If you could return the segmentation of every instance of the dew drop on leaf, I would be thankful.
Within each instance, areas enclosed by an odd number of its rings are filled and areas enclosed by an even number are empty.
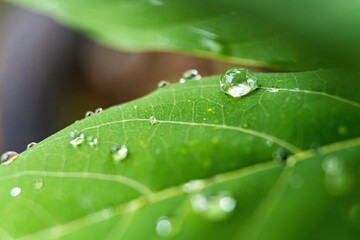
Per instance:
[[[33,184],[34,188],[38,190],[42,188],[43,186],[43,180],[41,179],[37,179],[35,180],[34,180]]]
[[[327,156],[323,161],[321,166],[325,174],[325,183],[329,193],[333,195],[342,195],[346,193],[350,190],[351,184],[351,180],[348,175],[345,166],[345,162],[340,159],[336,156]]]
[[[187,193],[190,193],[199,192],[206,186],[206,182],[203,180],[193,180],[188,182],[183,185],[183,191]]]
[[[0,164],[5,165],[7,165],[11,163],[17,158],[19,154],[16,152],[12,151],[8,151],[1,155],[0,162]]]
[[[271,88],[266,90],[268,91],[266,92],[274,93],[279,91],[280,90],[275,88]]]
[[[85,113],[85,117],[89,117],[94,115],[94,112],[90,111],[88,111]]]
[[[37,145],[37,143],[36,142],[32,142],[27,145],[27,149],[29,149]]]
[[[70,138],[73,139],[79,135],[79,132],[76,130],[74,130],[70,132],[69,135]]]
[[[229,193],[225,192],[215,195],[211,196],[207,196],[203,194],[197,194],[192,196],[191,201],[191,205],[195,213],[197,213],[207,220],[214,221],[221,221],[227,219],[235,209],[237,202],[235,198],[231,197]]]
[[[157,85],[158,88],[162,88],[166,87],[170,85],[170,82],[163,80],[164,81],[160,81]]]
[[[201,79],[201,75],[199,74],[198,70],[194,69],[190,69],[186,71],[185,71],[179,81],[180,83],[184,83],[189,80],[199,80]]]
[[[103,111],[103,109],[102,108],[98,108],[94,110],[96,111],[93,113],[97,114]]]
[[[21,194],[22,190],[20,187],[13,187],[10,191],[10,196],[15,197],[19,196]]]
[[[112,157],[114,162],[117,163],[123,160],[127,157],[128,153],[128,148],[124,144],[120,146],[117,144],[115,145],[113,145],[111,149]]]
[[[169,218],[165,216],[161,216],[157,221],[156,226],[156,232],[159,236],[163,237],[167,237],[168,236],[172,233],[173,227],[171,222]]]
[[[223,91],[227,94],[235,98],[241,97],[246,95],[251,92],[257,88],[258,88],[257,81],[255,74],[247,69],[235,67],[228,70],[223,73],[220,79],[220,86],[222,90]]]
[[[157,120],[155,116],[151,116],[149,117],[149,121],[152,125],[156,124]]]
[[[94,147],[98,145],[98,139],[92,136],[88,136],[90,137],[87,137],[87,143],[90,147]]]
[[[75,148],[79,146],[85,141],[85,137],[84,133],[80,133],[80,134],[70,141],[70,144]]]

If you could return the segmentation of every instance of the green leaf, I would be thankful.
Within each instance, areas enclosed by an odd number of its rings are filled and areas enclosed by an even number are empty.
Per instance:
[[[191,239],[353,239],[360,234],[360,181],[360,129],[358,125],[360,118],[357,75],[345,72],[325,71],[295,73],[257,74],[260,88],[241,98],[232,98],[219,89],[219,75],[162,88],[141,99],[117,106],[79,121],[24,152],[12,164],[0,166],[0,211],[3,221],[0,221],[0,239],[151,239],[159,237],[155,229],[172,238]],[[69,133],[74,130],[98,138],[98,146],[90,147],[86,141],[75,148],[70,145]],[[127,157],[119,162],[113,162],[111,147],[115,144],[126,145],[128,150]],[[226,196],[226,200],[228,212],[222,210],[217,203]],[[189,185],[198,188],[191,190],[185,183],[196,179],[202,180]],[[16,186],[22,190],[14,195],[10,193]],[[153,125],[148,119],[152,116],[157,118]],[[209,205],[209,209],[203,209],[204,200]],[[236,200],[234,212],[231,207]]]
[[[8,0],[11,2],[32,8],[47,14],[70,26],[78,29],[97,40],[117,48],[128,50],[161,50],[179,52],[185,52],[202,56],[213,57],[247,65],[285,69],[314,68],[336,62],[356,63],[360,52],[358,31],[360,19],[358,12],[360,6],[358,1],[351,1],[347,4],[336,1],[313,1],[307,0],[294,4],[292,2],[280,0],[276,1],[248,1],[226,0],[220,2],[215,0],[200,1],[186,0],[177,1],[155,0],[130,1],[122,0],[53,0],[49,1],[39,0]]]

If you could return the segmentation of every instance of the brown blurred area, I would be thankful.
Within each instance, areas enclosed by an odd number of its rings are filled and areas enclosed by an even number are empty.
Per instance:
[[[104,108],[140,97],[154,90],[157,83],[161,80],[177,81],[185,70],[195,68],[204,76],[222,72],[229,65],[204,59],[177,54],[152,52],[140,53],[130,53],[114,50],[93,42],[85,37],[54,22],[50,18],[33,13],[29,11],[0,3],[0,152],[11,150],[23,151],[28,143],[33,141],[38,142],[55,132],[79,119],[84,117],[84,112],[100,107]]]

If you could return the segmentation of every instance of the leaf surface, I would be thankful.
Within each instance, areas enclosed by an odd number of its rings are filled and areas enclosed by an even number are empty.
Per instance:
[[[360,129],[358,125],[360,118],[358,84],[355,76],[345,72],[318,71],[298,73],[257,74],[260,88],[241,98],[232,98],[219,89],[219,75],[162,88],[143,98],[111,108],[93,116],[79,121],[24,152],[12,164],[0,166],[0,214],[6,221],[0,221],[0,239],[113,239],[156,238],[156,221],[162,216],[167,216],[173,223],[172,238],[193,239],[206,236],[210,239],[230,238],[260,239],[271,235],[273,239],[306,238],[338,239],[338,235],[350,239],[359,233],[359,219]],[[191,200],[197,193],[210,197],[225,193],[236,200],[236,210],[220,221],[211,221],[191,208]],[[69,133],[74,130],[98,138],[98,145],[92,148],[85,142],[75,149],[70,145]],[[119,163],[114,163],[110,149],[115,144],[126,144],[129,155]],[[203,179],[204,189],[197,192],[183,192],[183,184],[195,179]],[[10,196],[15,186],[21,188],[19,196]],[[149,119],[153,115],[158,120],[152,125]],[[334,229],[334,234],[327,232],[329,228]]]

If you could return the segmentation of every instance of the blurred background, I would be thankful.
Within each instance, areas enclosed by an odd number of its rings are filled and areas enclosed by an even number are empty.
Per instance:
[[[202,76],[217,74],[231,66],[227,64],[205,59],[170,53],[149,52],[145,53],[130,53],[114,50],[95,43],[81,35],[56,23],[50,18],[19,8],[6,4],[0,3],[0,152],[12,150],[20,152],[26,149],[27,144],[31,142],[38,142],[75,121],[84,117],[85,112],[100,107],[104,108],[140,97],[154,90],[159,80],[178,81],[185,69],[196,68]]]

